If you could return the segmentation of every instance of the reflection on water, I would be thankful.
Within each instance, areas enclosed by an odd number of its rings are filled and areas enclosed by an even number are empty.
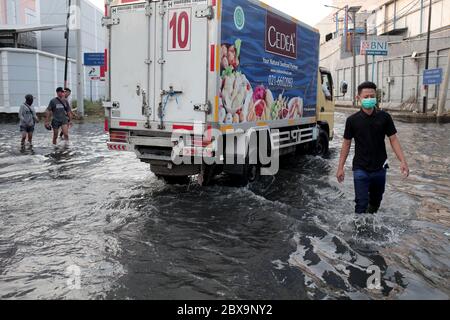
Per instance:
[[[20,139],[15,125],[0,125],[0,298],[59,298],[228,299],[374,299],[449,298],[450,166],[449,125],[411,125],[397,122],[401,140],[411,167],[411,178],[403,180],[392,152],[386,197],[381,212],[375,216],[354,216],[353,187],[349,160],[345,184],[339,185],[334,178],[346,114],[337,114],[336,140],[332,142],[330,160],[311,157],[285,159],[276,179],[269,177],[247,188],[235,188],[227,177],[219,177],[211,187],[201,188],[194,183],[189,186],[169,186],[156,179],[144,164],[138,162],[133,154],[107,152],[101,125],[85,124],[73,128],[71,144],[55,147],[50,144],[50,134],[40,127],[35,134],[33,148],[20,149]],[[81,289],[73,291],[67,284],[71,265],[80,267]],[[380,270],[381,278],[378,289],[368,290],[369,270]]]

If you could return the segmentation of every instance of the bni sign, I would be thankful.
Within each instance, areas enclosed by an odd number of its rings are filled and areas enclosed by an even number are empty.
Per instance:
[[[361,43],[361,47],[360,54],[362,55],[383,56],[387,56],[388,54],[388,44],[386,41],[370,40],[362,40]]]

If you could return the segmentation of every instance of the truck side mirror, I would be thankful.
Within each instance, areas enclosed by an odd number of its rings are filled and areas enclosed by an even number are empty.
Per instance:
[[[346,81],[342,81],[340,86],[340,90],[343,95],[345,96],[348,91],[348,83]]]

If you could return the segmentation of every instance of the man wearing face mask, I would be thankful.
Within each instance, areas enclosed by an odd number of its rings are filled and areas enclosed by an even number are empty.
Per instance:
[[[386,136],[389,138],[392,149],[401,163],[400,169],[405,178],[409,176],[409,168],[397,135],[397,131],[391,116],[386,112],[376,109],[377,104],[376,93],[377,88],[375,84],[371,82],[364,82],[358,88],[358,98],[362,106],[361,110],[347,119],[344,136],[344,140],[341,153],[338,170],[336,175],[339,183],[343,182],[345,178],[344,166],[349,154],[351,145],[353,138],[355,141],[355,155],[353,161],[353,169],[355,192],[355,199],[356,205],[355,212],[359,214],[368,213],[377,213],[380,207],[385,189],[387,168],[387,155],[385,141]]]

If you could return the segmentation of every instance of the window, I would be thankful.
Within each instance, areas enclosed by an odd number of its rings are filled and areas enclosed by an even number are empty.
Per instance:
[[[322,91],[323,91],[326,98],[328,100],[332,101],[333,99],[333,85],[332,78],[331,74],[326,72],[322,72],[321,74],[322,78]]]

